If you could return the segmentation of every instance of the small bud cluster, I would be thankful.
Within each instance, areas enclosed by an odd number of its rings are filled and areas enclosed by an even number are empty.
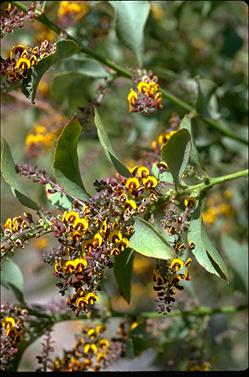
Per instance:
[[[102,323],[95,326],[91,325],[84,326],[82,333],[79,337],[74,347],[69,351],[64,351],[62,358],[56,357],[52,364],[51,369],[53,371],[63,371],[67,372],[80,371],[99,371],[104,369],[120,356],[122,349],[122,341],[116,338],[108,339],[102,336],[106,328]]]
[[[34,48],[20,44],[13,47],[7,54],[6,60],[1,57],[1,75],[5,77],[10,82],[18,81],[22,79],[27,76],[28,70],[32,67],[38,64],[38,62],[50,55],[54,53],[56,49],[56,43],[51,43],[45,40],[39,45],[34,47]]]
[[[128,95],[129,109],[130,112],[140,112],[148,114],[152,114],[156,112],[160,108],[162,107],[161,100],[162,100],[161,95],[159,88],[158,80],[157,76],[154,76],[152,72],[140,71],[135,77],[134,75],[133,81],[136,85],[136,89],[131,89]]]
[[[0,17],[0,28],[1,32],[0,37],[3,38],[4,34],[13,32],[15,28],[21,28],[24,26],[24,22],[27,20],[33,20],[35,17],[35,12],[38,5],[39,7],[39,2],[32,2],[29,6],[27,13],[25,13],[17,8],[13,4],[9,3],[8,4],[7,8],[5,9],[3,13],[4,15]]]

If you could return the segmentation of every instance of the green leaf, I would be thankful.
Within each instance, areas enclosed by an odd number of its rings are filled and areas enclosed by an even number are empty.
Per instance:
[[[127,47],[133,51],[137,58],[138,62],[141,67],[143,58],[143,48],[144,30],[145,24],[149,15],[150,10],[150,6],[148,1],[108,1],[115,10],[116,20],[116,33],[120,41]]]
[[[16,297],[18,301],[24,303],[23,291],[24,289],[24,280],[23,275],[18,265],[11,260],[6,260],[3,265],[3,270],[1,276],[1,284],[5,287],[12,290]]]
[[[248,248],[246,244],[241,244],[226,234],[225,233],[222,237],[222,245],[224,252],[228,259],[230,263],[233,270],[237,273],[244,285],[244,286],[248,292],[248,254],[247,250]]]
[[[168,141],[162,148],[162,157],[166,162],[173,177],[176,187],[179,185],[182,175],[188,163],[191,151],[191,135],[187,129],[181,129],[172,135]]]
[[[213,82],[211,80],[205,79],[196,78],[197,83],[198,87],[198,95],[197,100],[195,105],[195,109],[196,109],[198,113],[206,117],[210,117],[209,104],[210,99],[217,87],[217,85]]]
[[[74,195],[79,198],[83,200],[88,200],[89,195],[87,193],[85,189],[81,178],[79,166],[78,162],[77,147],[78,142],[81,132],[81,127],[79,122],[77,119],[73,119],[69,124],[65,126],[60,135],[57,142],[55,150],[53,165],[56,179],[59,184],[70,194]]]
[[[158,167],[157,168],[157,163],[154,163],[152,166],[151,171],[154,176],[158,179],[161,181],[159,182],[169,183],[170,185],[173,184],[173,179],[172,175],[169,171],[165,171],[161,173],[158,172],[160,171]]]
[[[71,59],[66,61],[64,65],[65,69],[69,74],[68,70],[69,71],[71,71],[70,73],[77,73],[91,77],[96,78],[102,78],[107,77],[109,78],[111,76],[109,72],[107,72],[103,65],[99,62],[95,60],[87,58],[81,58],[75,57],[77,58]]]
[[[190,133],[191,139],[191,147],[190,160],[198,167],[202,167],[200,168],[204,169],[204,167],[201,161],[199,153],[195,145],[192,132],[191,124],[191,120],[189,116],[190,115],[185,115],[180,124],[179,129],[186,129]]]
[[[150,257],[162,259],[170,259],[174,257],[174,252],[170,245],[153,227],[150,223],[141,218],[137,217],[135,221],[134,228],[134,233],[131,237],[129,241],[129,247],[133,249],[143,255]]]
[[[22,80],[22,90],[26,97],[33,103],[38,85],[42,77],[47,70],[58,61],[60,61],[65,58],[67,58],[80,51],[79,47],[75,41],[69,40],[61,40],[56,43],[56,49],[55,53],[39,61],[38,64],[33,67],[29,72],[28,76]]]
[[[3,141],[1,161],[1,169],[2,175],[7,184],[9,184],[12,189],[13,193],[20,202],[22,204],[27,207],[35,210],[38,211],[39,209],[38,205],[31,199],[24,194],[25,190],[26,189],[22,188],[21,184],[18,180],[19,176],[16,172],[15,165],[10,149],[8,144],[4,139]]]
[[[237,31],[234,25],[228,23],[222,33],[223,41],[223,45],[220,52],[223,56],[231,58],[233,58],[238,51],[240,50],[244,43],[243,39]]]
[[[202,220],[200,213],[200,203],[199,205],[193,214],[193,218],[190,223],[188,235],[188,242],[194,241],[195,247],[192,252],[199,264],[203,267],[209,272],[221,277],[228,281],[228,272],[226,267],[222,258],[210,239],[207,233]]]
[[[51,204],[57,208],[61,209],[62,210],[66,210],[68,211],[72,209],[72,202],[68,196],[63,193],[59,192],[57,192],[52,194],[48,193],[46,195]],[[46,190],[49,190],[51,187],[50,183],[46,185]]]
[[[125,344],[125,355],[130,359],[134,359],[135,355],[133,340],[132,338],[128,338]]]
[[[126,167],[117,157],[113,149],[106,131],[103,124],[100,116],[96,108],[95,110],[95,118],[94,116],[95,124],[96,126],[99,139],[100,142],[109,161],[112,163],[115,168],[122,176],[126,177],[130,177],[130,171]]]
[[[131,294],[131,288],[132,270],[134,258],[134,254],[135,255],[134,251],[129,249],[124,249],[126,250],[122,251],[120,255],[115,257],[114,262],[114,273],[119,287],[120,293],[125,300],[126,300],[128,304],[130,302]]]

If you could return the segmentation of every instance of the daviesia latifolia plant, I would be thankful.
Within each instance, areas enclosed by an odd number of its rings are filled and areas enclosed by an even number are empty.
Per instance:
[[[214,94],[216,89],[215,83],[198,75],[192,66],[194,79],[182,81],[184,96],[175,94],[171,89],[175,79],[175,86],[182,84],[174,72],[167,68],[167,61],[160,58],[160,49],[143,61],[144,43],[148,37],[147,49],[153,50],[151,43],[172,26],[172,20],[180,16],[186,2],[169,6],[172,18],[165,13],[168,5],[152,1],[95,1],[25,2],[14,1],[2,3],[1,37],[8,42],[5,56],[1,58],[2,92],[8,100],[4,105],[11,108],[11,104],[30,106],[35,111],[32,124],[26,135],[24,143],[24,162],[16,163],[6,139],[2,141],[1,173],[15,197],[25,208],[23,213],[16,213],[4,220],[1,229],[2,286],[14,292],[17,304],[1,303],[1,370],[17,370],[25,349],[44,334],[41,353],[37,358],[39,371],[97,371],[105,369],[122,357],[133,358],[153,344],[164,364],[161,370],[208,370],[212,368],[212,357],[205,354],[205,336],[208,326],[207,318],[215,313],[229,314],[245,309],[246,305],[230,306],[202,306],[195,301],[193,287],[195,275],[206,272],[222,279],[225,286],[229,281],[229,269],[208,230],[219,218],[235,217],[231,192],[225,183],[248,175],[244,161],[237,158],[239,169],[228,171],[227,166],[224,174],[212,175],[205,154],[212,143],[220,143],[221,152],[227,147],[222,138],[244,147],[247,142],[245,136],[226,127],[218,117]],[[62,300],[56,304],[28,304],[23,291],[23,274],[12,258],[31,242],[36,239],[37,247],[44,252],[41,259],[55,279]],[[118,310],[112,307],[112,288],[108,287],[108,281],[115,278],[121,300],[130,304],[134,274],[140,274],[142,285],[150,284],[148,295],[152,294],[155,303],[145,310]],[[75,344],[60,355],[56,353],[51,333],[54,325],[65,320],[78,320],[83,324],[82,331],[76,335]],[[171,355],[167,364],[166,338],[176,338],[184,333],[180,348],[186,353],[181,365],[175,365]],[[91,168],[91,164],[101,152],[101,146],[109,168],[101,168],[99,176],[95,175],[90,187],[86,177]],[[212,137],[206,144],[198,143],[196,125],[198,121]],[[40,187],[43,199],[39,202],[32,199],[25,187],[32,189],[36,185]],[[119,122],[123,138],[116,142],[110,123]],[[39,158],[52,152],[52,167],[39,166]],[[200,3],[196,12],[209,16],[215,9],[207,0],[205,10]],[[82,160],[81,142],[94,140],[96,148],[88,148]],[[196,58],[193,50],[199,47],[196,40],[191,46],[194,59],[202,64],[201,52],[205,53],[204,46]],[[107,39],[116,52],[108,58]],[[119,319],[114,332],[111,325],[113,318]],[[217,189],[217,195],[209,194],[214,185]],[[82,92],[86,94],[88,101],[82,102]],[[171,327],[168,320],[177,317]],[[47,236],[53,239],[50,248]]]

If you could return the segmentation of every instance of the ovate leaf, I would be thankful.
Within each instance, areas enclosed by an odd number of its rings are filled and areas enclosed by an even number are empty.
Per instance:
[[[38,211],[39,209],[38,205],[31,199],[24,194],[25,190],[22,186],[18,179],[20,178],[16,172],[15,165],[9,146],[5,140],[3,140],[2,144],[1,169],[2,175],[7,184],[9,184],[11,188],[13,193],[20,202],[22,204],[27,207],[35,210]]]
[[[128,304],[130,302],[131,294],[131,288],[132,270],[134,258],[134,251],[128,248],[123,251],[122,251],[120,255],[115,257],[114,262],[114,273],[119,287],[120,293],[125,300],[126,300]]]
[[[109,161],[112,163],[115,168],[121,175],[126,177],[130,177],[130,171],[126,167],[118,158],[115,153],[113,149],[110,141],[99,114],[97,110],[95,108],[95,116],[94,118],[99,140]]]
[[[162,151],[162,156],[165,161],[166,162],[173,177],[176,187],[179,185],[182,175],[188,163],[191,151],[191,135],[187,129],[181,129],[171,136],[167,143],[163,146]]]
[[[239,242],[233,239],[233,238],[226,234],[225,233],[222,237],[222,246],[223,250],[229,261],[232,269],[235,271],[240,278],[243,283],[245,287],[248,292],[248,245],[239,243]]]
[[[191,139],[191,148],[190,159],[195,165],[204,169],[203,165],[201,162],[200,156],[198,151],[195,145],[192,133],[191,124],[191,120],[189,116],[190,115],[185,115],[180,124],[179,129],[185,129],[190,133]]]
[[[134,228],[134,233],[129,241],[129,247],[133,249],[143,255],[160,259],[170,259],[174,257],[174,252],[172,248],[168,242],[156,231],[150,223],[141,218],[137,217],[135,221]]]
[[[150,10],[150,6],[148,1],[108,1],[115,10],[116,20],[116,32],[119,39],[124,45],[133,51],[137,58],[139,65],[142,65],[143,55],[143,49],[144,29]]]
[[[199,264],[203,267],[209,272],[228,280],[228,272],[223,260],[217,249],[215,247],[209,237],[204,226],[203,221],[200,215],[200,205],[194,212],[192,221],[190,223],[188,235],[188,242],[194,242],[195,247],[192,252]]]
[[[35,65],[31,70],[30,68],[28,76],[22,81],[22,90],[26,97],[33,103],[38,85],[42,77],[48,69],[58,61],[71,56],[76,53],[80,51],[79,47],[75,41],[69,40],[61,40],[56,43],[56,49],[55,53],[50,55],[47,57],[39,61],[37,65]]]
[[[18,265],[11,260],[6,260],[3,265],[2,268],[1,280],[1,284],[5,287],[12,290],[16,297],[18,301],[23,303],[24,301],[23,293],[24,287],[24,280],[23,275]]]
[[[61,133],[57,142],[54,157],[53,165],[56,179],[61,186],[70,194],[72,194],[79,198],[83,200],[88,200],[88,195],[85,189],[81,178],[79,166],[78,161],[77,146],[80,134],[81,134],[81,126],[78,120],[74,119],[66,126],[64,128]]]
[[[198,90],[198,95],[195,107],[198,113],[206,117],[210,117],[209,106],[209,102],[212,95],[215,91],[217,87],[215,83],[210,80],[197,78]]]

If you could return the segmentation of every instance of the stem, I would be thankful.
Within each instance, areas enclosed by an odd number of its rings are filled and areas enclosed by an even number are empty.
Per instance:
[[[168,312],[166,317],[176,317],[188,315],[192,315],[200,317],[208,315],[221,314],[231,314],[244,310],[248,308],[247,306],[242,305],[237,307],[235,306],[231,306],[217,307],[215,308],[203,306],[197,307],[192,310],[184,310],[186,311],[177,310],[169,313]],[[162,318],[162,314],[155,312],[144,312],[143,314],[142,312],[142,317],[147,318]]]
[[[190,105],[183,101],[166,90],[164,89],[160,89],[160,90],[164,96],[166,98],[171,102],[178,106],[179,107],[189,112],[196,114],[195,109]]]
[[[218,307],[214,308],[206,306],[202,306],[196,307],[191,310],[175,310],[169,313],[165,317],[163,314],[156,312],[149,312],[133,313],[123,313],[114,311],[109,313],[111,318],[118,318],[127,316],[147,318],[163,318],[172,317],[187,316],[192,315],[202,317],[202,316],[218,314],[232,314],[244,310],[248,309],[248,307],[244,305],[238,306],[228,306]],[[25,305],[24,307],[28,310],[31,315],[39,318],[43,318],[51,324],[55,324],[63,321],[74,320],[72,321],[78,320],[87,319],[86,315],[73,316],[72,313],[54,314],[48,315],[50,314],[40,312]],[[100,315],[93,319],[102,319],[102,315]]]
[[[195,118],[199,117],[202,121],[211,126],[225,136],[226,136],[247,145],[249,143],[248,142],[238,135],[237,135],[221,126],[219,122],[216,120],[202,116],[202,115],[196,112],[195,108],[180,99],[164,89],[161,89],[162,94],[171,102],[181,108],[193,114]]]
[[[215,185],[220,184],[224,182],[236,179],[241,177],[245,177],[248,176],[248,169],[247,169],[227,175],[219,177],[211,178],[207,181],[209,182],[205,182],[195,185],[190,186],[184,191],[188,192],[199,191],[199,192],[210,188]]]
[[[100,62],[114,70],[119,76],[131,79],[133,74],[130,71],[106,58],[101,55],[82,45],[80,41],[75,38],[67,33],[57,25],[50,21],[43,13],[42,15],[38,15],[34,18],[42,23],[58,34],[64,36],[68,39],[75,41],[80,47],[81,52],[85,53]],[[198,116],[204,122],[214,128],[222,134],[228,137],[247,145],[249,143],[241,137],[222,127],[217,121],[203,116],[197,113],[195,109],[190,105],[184,101],[183,101],[169,92],[163,89],[161,89],[162,94],[171,102],[184,110],[188,112],[192,112],[196,117]],[[28,7],[19,1],[11,1],[15,6],[20,9],[26,13],[28,12]]]

